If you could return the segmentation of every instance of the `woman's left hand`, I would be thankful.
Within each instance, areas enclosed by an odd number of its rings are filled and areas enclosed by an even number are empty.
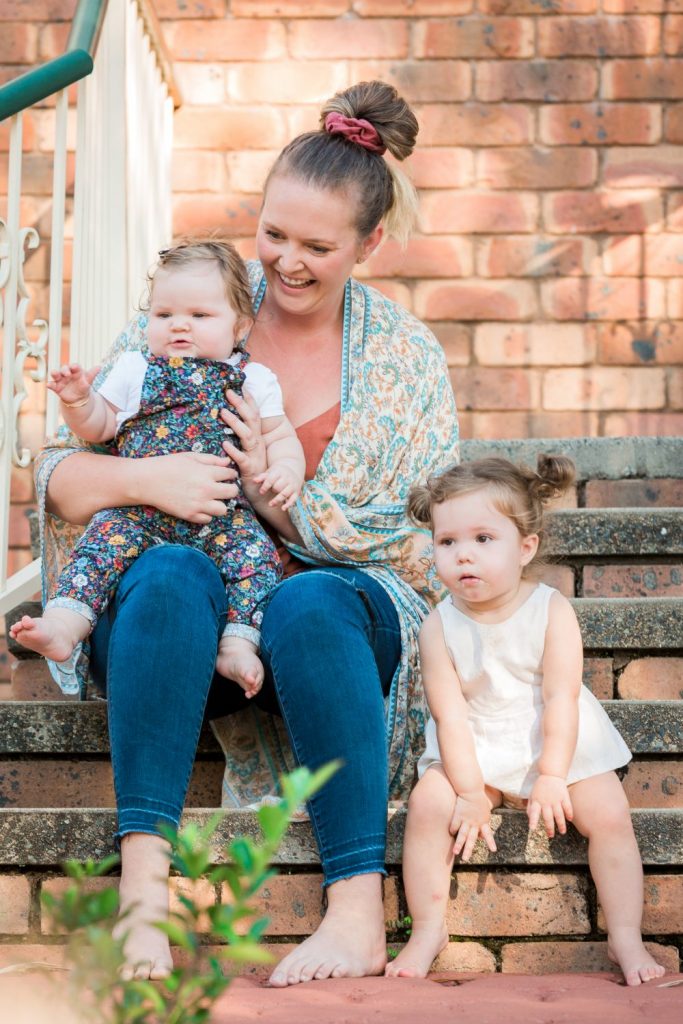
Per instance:
[[[240,398],[235,392],[228,390],[225,395],[233,409],[221,409],[221,417],[239,439],[242,448],[238,448],[226,440],[223,444],[225,452],[237,465],[243,485],[250,482],[254,477],[264,473],[267,469],[266,449],[261,432],[261,417],[254,398],[245,391],[244,397]]]

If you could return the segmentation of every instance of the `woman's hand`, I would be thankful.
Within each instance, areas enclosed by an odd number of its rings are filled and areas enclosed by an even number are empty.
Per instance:
[[[226,396],[234,411],[227,409],[221,410],[221,417],[239,439],[240,449],[226,440],[223,445],[225,452],[238,468],[243,488],[247,497],[253,504],[260,487],[255,483],[254,478],[266,472],[267,468],[266,448],[261,431],[261,416],[255,401],[246,390],[242,399],[234,392],[228,389]]]
[[[495,853],[497,848],[490,825],[490,816],[491,804],[483,790],[479,792],[457,794],[455,809],[449,830],[451,834],[455,836],[455,840],[453,852],[456,856],[462,852],[462,862],[468,861],[472,854],[477,839],[481,835],[490,851]]]
[[[542,817],[547,836],[551,839],[555,833],[555,823],[561,835],[567,832],[566,822],[573,819],[573,808],[565,779],[558,776],[546,775],[541,774],[536,781],[529,798],[527,809],[530,830],[534,830]]]
[[[237,475],[228,458],[217,457],[206,453],[184,452],[129,461],[139,473],[138,491],[141,504],[147,504],[176,517],[196,524],[208,524],[213,517],[225,515],[227,508],[226,503],[237,496],[238,490],[235,482]]]

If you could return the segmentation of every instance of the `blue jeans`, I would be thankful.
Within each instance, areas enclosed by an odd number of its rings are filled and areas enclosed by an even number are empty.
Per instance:
[[[283,715],[297,761],[313,769],[336,757],[344,766],[310,802],[309,809],[317,840],[326,884],[362,873],[384,872],[388,772],[384,701],[400,658],[400,628],[395,608],[383,588],[359,570],[335,567],[309,570],[284,580],[272,593],[262,622],[261,653],[266,672],[265,684],[255,700],[263,709]],[[148,550],[127,571],[92,636],[92,670],[96,681],[106,692],[120,836],[133,831],[156,834],[159,820],[178,826],[203,720],[228,714],[247,705],[241,688],[214,673],[214,661],[227,610],[225,590],[215,566],[202,552],[168,544]]]

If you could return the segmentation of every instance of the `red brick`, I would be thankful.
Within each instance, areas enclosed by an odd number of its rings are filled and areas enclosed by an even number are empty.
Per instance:
[[[468,326],[450,321],[428,322],[429,327],[438,339],[443,349],[449,366],[466,366],[470,364],[472,343],[471,336],[471,330]]]
[[[683,16],[679,15],[669,15],[664,19],[663,40],[663,51],[666,55],[673,56],[679,56],[683,54]]]
[[[655,190],[624,192],[597,191],[593,192],[563,192],[544,197],[544,222],[550,233],[586,233],[629,234],[644,231],[652,225],[660,224],[662,220],[662,200]]]
[[[544,149],[537,147],[521,149],[498,149],[481,151],[477,158],[477,184],[491,188],[534,188],[538,189],[579,188],[593,184],[596,180],[598,167],[596,150],[582,148],[562,148]]]
[[[683,143],[683,104],[669,105],[666,115],[666,124],[665,137],[667,142],[680,144]]]
[[[474,154],[470,149],[453,147],[425,148],[421,147],[402,165],[417,188],[464,188],[472,185],[474,180]]]
[[[546,371],[543,388],[543,407],[550,410],[591,409],[597,410],[662,408],[664,401],[664,383],[662,371],[654,369],[618,369],[595,367],[589,371],[582,369],[556,369]]]
[[[174,128],[174,145],[176,149],[238,150],[247,148],[270,149],[284,145],[288,140],[287,127],[281,114],[272,109],[257,107],[222,109],[182,107],[175,113]]]
[[[42,659],[31,659],[16,662],[12,667],[11,676],[11,699],[24,701],[33,700],[79,700],[77,696],[63,694],[54,681],[49,673],[46,662]],[[14,763],[14,768],[18,771],[22,764]],[[43,778],[43,789],[46,782]]]
[[[502,366],[553,365],[564,366],[571,364],[582,365],[591,364],[595,357],[595,344],[580,324],[547,324],[511,325],[495,323],[489,323],[476,326],[474,355],[480,365]]]
[[[489,871],[482,871],[472,874],[459,872],[451,882],[451,898],[447,912],[447,926],[450,934],[466,936],[491,936],[584,934],[590,931],[585,894],[579,880],[567,873],[535,874],[518,872],[506,874]]]
[[[596,95],[598,83],[597,70],[588,62],[562,61],[481,62],[477,68],[475,96],[483,102],[495,102],[503,100],[535,100],[545,102],[590,100]]]
[[[226,192],[229,180],[233,188],[241,190],[228,175],[226,167],[226,155],[220,152],[178,150],[173,154],[172,171],[173,192]],[[249,184],[253,186],[255,179],[251,178]],[[259,159],[263,154],[259,153],[254,156]],[[266,158],[270,160],[270,154],[265,154]],[[229,158],[236,154],[228,154]]]
[[[311,103],[321,103],[334,93],[346,87],[349,83],[346,68],[342,62],[309,60],[305,62],[288,61],[236,64],[227,67],[227,91],[235,103],[278,104],[297,103],[303,95]],[[273,147],[273,138],[267,138],[268,147]],[[277,82],[277,90],[273,91],[273,82]]]
[[[245,150],[232,152],[225,154],[225,162],[231,189],[236,192],[253,192],[257,190],[260,195],[266,178],[278,154],[276,150],[254,151]]]
[[[24,964],[28,967],[37,963],[50,965],[56,968],[61,968],[65,966],[65,960],[66,946],[51,944],[47,945],[29,944],[20,944],[0,944],[0,968],[12,968],[16,969],[18,965]],[[51,990],[51,1011],[54,1011],[54,991]],[[51,1013],[49,1017],[42,1017],[42,1021],[55,1019]],[[24,1021],[32,1019],[21,1013]],[[34,1017],[35,1024],[37,1024],[41,1018]],[[26,1007],[22,1005],[22,1011],[26,1011]],[[60,1024],[65,1019],[61,1018]]]
[[[670,277],[678,277],[683,276],[683,246],[679,235],[672,235],[660,234],[656,236],[646,237],[644,241],[645,251],[645,258],[644,273],[649,276]]]
[[[46,153],[26,153],[22,160],[22,189],[24,193],[45,196],[52,196],[53,190],[53,155]],[[72,152],[67,157],[66,182],[66,190],[68,194],[73,194],[75,170],[75,156]],[[7,192],[8,167],[7,162],[3,160],[0,164],[0,194]],[[35,254],[46,247],[42,246],[27,256],[27,263],[35,258]]]
[[[662,281],[631,278],[578,278],[574,277],[545,282],[541,286],[542,307],[548,316],[561,320],[612,320],[645,317],[664,316],[664,289]]]
[[[395,87],[408,103],[451,102],[468,100],[471,94],[472,75],[469,64],[465,61],[429,60],[416,62],[412,60],[393,61],[352,60],[349,65],[351,81],[381,80]]]
[[[533,134],[533,112],[525,106],[503,104],[492,106],[472,103],[465,105],[428,105],[415,110],[420,124],[420,144],[430,146],[455,145],[470,146],[520,145],[530,142]]]
[[[532,193],[502,193],[451,191],[443,190],[426,194],[422,197],[419,218],[421,228],[426,234],[448,232],[457,234],[529,232],[534,230],[538,217],[538,197]]]
[[[540,569],[538,577],[543,583],[556,589],[566,597],[571,598],[575,597],[575,584],[573,571],[569,566],[553,565],[548,565]]]
[[[288,30],[289,55],[293,58],[307,60],[314,56],[318,59],[406,58],[408,54],[408,26],[405,21],[380,19],[367,22],[356,19],[337,19],[333,21],[325,20],[303,20],[292,22]],[[313,5],[311,13],[316,13]]]
[[[597,243],[590,239],[566,238],[544,238],[534,236],[503,236],[482,240],[477,248],[477,272],[484,277],[537,277],[583,275],[591,272],[594,267],[597,254]]]
[[[488,58],[495,54],[500,58],[521,58],[534,56],[534,21],[529,18],[499,17],[492,19],[471,16],[465,19],[423,20],[415,24],[413,36],[413,55],[418,58],[441,58],[456,57],[461,59]]]
[[[672,413],[613,413],[604,417],[602,428],[603,436],[618,437],[638,435],[653,436],[680,436],[683,432],[683,415]]]
[[[525,974],[588,973],[611,973],[621,976],[620,968],[609,959],[606,942],[578,942],[574,941],[556,942],[540,942],[506,943],[502,949],[502,973]],[[673,945],[668,946],[654,942],[646,942],[645,947],[670,972],[676,973],[679,969],[678,949]],[[552,1002],[553,994],[549,993],[547,998]]]
[[[35,500],[35,494],[32,470],[28,467],[24,468],[20,468],[13,466],[11,472],[10,489],[11,497],[13,502],[31,502]]]
[[[646,875],[644,882],[644,907],[642,927],[643,934],[674,934],[680,932],[681,914],[683,907],[683,875]],[[606,932],[606,925],[602,908],[598,909],[598,928]]]
[[[155,0],[155,11],[159,19],[198,18],[224,18],[227,11],[228,0]]]
[[[660,50],[660,27],[659,18],[654,16],[628,17],[594,17],[555,17],[539,20],[538,54],[547,57],[588,56],[604,57],[631,56],[656,56]]]
[[[353,0],[352,5],[354,12],[361,16],[366,17],[401,15],[417,18],[432,15],[454,15],[467,13],[471,11],[473,5],[472,0]]]
[[[623,781],[625,791],[630,805],[636,808],[647,808],[680,809],[683,792],[683,770],[680,761],[635,761],[628,764],[627,773]]]
[[[204,18],[195,21],[189,20],[168,23],[164,25],[164,37],[172,59],[178,61],[213,61],[226,62],[258,60],[270,61],[283,58],[286,53],[286,28],[276,21],[268,22],[233,19],[208,23]]]
[[[607,598],[622,597],[678,597],[683,595],[683,566],[649,564],[645,566],[609,565],[586,565],[583,569],[583,594],[587,597],[603,597]]]
[[[683,410],[683,372],[679,369],[667,369],[667,382],[668,404],[671,409],[679,410]]]
[[[57,58],[66,52],[67,43],[71,28],[70,24],[66,23],[54,23],[41,27],[38,42],[38,59],[41,61],[48,61]]]
[[[244,17],[267,18],[285,17],[289,18],[302,17],[311,17],[311,5],[310,0],[303,2],[296,0],[231,0],[230,7],[231,14],[236,18]],[[351,0],[316,0],[315,11],[317,17],[334,17],[348,12],[351,6]]]
[[[667,298],[667,313],[669,318],[677,320],[683,319],[683,281],[680,277],[666,282]]]
[[[683,480],[673,478],[655,479],[603,480],[587,481],[584,494],[586,507],[683,507]],[[683,661],[680,667],[683,676]]]
[[[404,250],[394,240],[387,240],[357,272],[358,277],[372,276],[383,277],[431,278],[438,277],[463,277],[472,275],[473,262],[471,241],[460,237],[430,236],[429,238],[412,237]]]
[[[28,932],[30,901],[30,883],[26,877],[14,875],[2,875],[0,879],[0,933],[13,934],[24,934]]]
[[[183,103],[192,106],[207,106],[223,104],[226,98],[225,66],[217,63],[204,62],[200,63],[186,62],[177,62],[174,72],[175,77],[183,99]]]
[[[603,0],[602,4],[602,8],[605,13],[622,14],[665,13],[668,11],[677,9],[677,0],[642,0]]]
[[[234,195],[180,196],[175,199],[173,205],[174,234],[209,232],[217,230],[227,232],[230,237],[254,234],[258,219],[260,204],[260,199]]]
[[[545,106],[540,109],[540,140],[549,145],[641,145],[656,143],[661,139],[662,117],[660,105],[651,104],[611,104],[595,103]]]
[[[36,130],[35,126],[36,118],[36,111],[32,110],[24,113],[23,119],[22,144],[22,152],[26,152],[33,149],[36,144]],[[9,149],[10,137],[10,120],[6,119],[4,122],[0,123],[0,152],[7,152]]]
[[[521,438],[559,438],[597,436],[600,432],[600,417],[593,411],[564,412],[528,411],[520,412],[513,411],[501,412],[467,412],[459,414],[461,437],[487,440]],[[453,381],[457,384],[457,375],[452,373]]]
[[[416,315],[422,319],[486,320],[491,318],[494,310],[496,320],[530,320],[536,313],[536,298],[532,287],[528,282],[497,280],[478,281],[472,278],[465,282],[446,283],[423,281],[416,285],[414,304]]]
[[[3,0],[0,10],[0,21],[68,21],[72,19],[75,11],[77,0]]]
[[[624,236],[620,235],[605,241],[603,251],[602,264],[604,273],[609,276],[632,276],[641,277],[644,271],[643,236],[639,235]]]
[[[35,62],[37,58],[37,28],[33,25],[22,23],[10,23],[5,26],[0,34],[0,64],[30,64]]]
[[[599,700],[608,700],[613,698],[614,694],[613,671],[613,660],[609,658],[584,658],[583,682]]]
[[[595,335],[598,347],[598,361],[604,364],[658,365],[683,363],[683,323],[670,321],[660,322],[637,321],[614,324],[599,324],[591,328]]]
[[[497,15],[504,14],[512,16],[517,15],[539,15],[546,14],[551,17],[563,14],[592,14],[598,9],[598,0],[553,0],[552,6],[539,7],[537,0],[479,0],[478,7],[484,13]]]
[[[539,380],[538,375],[532,372],[520,370],[505,370],[471,367],[458,370],[453,374],[453,385],[458,407],[463,410],[497,410],[534,409],[538,404]]]
[[[680,148],[672,146],[659,146],[654,149],[650,147],[636,148],[610,148],[606,150],[603,172],[604,185],[614,188],[674,188],[683,186],[683,170],[681,169]]]
[[[395,279],[370,278],[365,282],[370,286],[375,288],[392,301],[402,306],[409,311],[413,312],[413,305],[411,291],[406,285]]]
[[[475,942],[458,941],[450,942],[433,963],[432,972],[443,972],[480,973],[496,971],[496,960],[494,954],[483,945]],[[391,941],[388,945],[388,952],[391,957],[399,953],[405,944]]]
[[[679,99],[683,97],[683,60],[650,58],[641,60],[617,60],[606,63],[602,69],[602,89],[604,98],[620,100],[629,99],[652,99],[663,101],[670,99]]]

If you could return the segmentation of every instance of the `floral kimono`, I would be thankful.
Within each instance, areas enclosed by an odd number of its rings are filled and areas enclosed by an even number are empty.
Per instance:
[[[346,286],[344,304],[341,403],[340,422],[322,457],[314,478],[306,482],[300,498],[290,513],[304,546],[287,544],[295,556],[311,565],[346,565],[365,570],[385,588],[394,603],[401,626],[402,656],[385,703],[391,799],[406,798],[413,782],[414,766],[423,748],[426,705],[419,674],[417,639],[421,621],[443,592],[432,565],[430,532],[410,524],[405,509],[409,487],[458,460],[458,426],[454,399],[442,349],[429,330],[412,315],[371,288],[350,279]],[[212,723],[226,756],[222,805],[245,807],[274,792],[279,774],[295,766],[282,721],[253,707]],[[65,431],[45,447],[36,460],[36,480],[40,505],[43,564],[43,594],[47,598],[65,558],[81,530],[50,515],[45,509],[45,496],[51,472],[61,459],[86,446]],[[120,352],[144,347],[147,317],[140,313],[117,339],[101,369],[97,387]],[[259,262],[249,264],[256,312],[264,298],[266,283]],[[83,688],[87,677],[87,648],[77,668]]]

